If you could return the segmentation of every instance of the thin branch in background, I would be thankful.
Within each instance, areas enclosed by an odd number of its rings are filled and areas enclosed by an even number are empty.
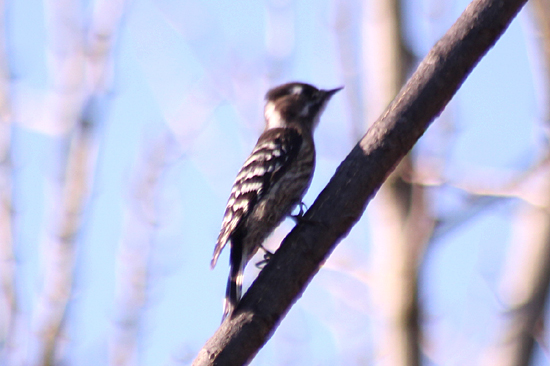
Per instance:
[[[543,331],[544,310],[547,306],[547,301],[550,288],[550,198],[548,193],[550,185],[550,171],[548,160],[550,148],[547,141],[543,169],[531,169],[528,176],[535,176],[540,184],[539,195],[526,191],[524,195],[531,199],[532,203],[521,203],[515,216],[510,247],[507,255],[499,288],[499,294],[504,307],[504,314],[499,320],[498,332],[492,345],[482,352],[480,364],[504,366],[529,365],[533,361],[536,342],[541,339],[540,335]],[[546,0],[535,0],[529,5],[540,36],[539,43],[541,51],[543,70],[538,71],[545,74],[543,89],[542,106],[547,136],[549,132],[550,111],[548,101],[550,97],[550,27],[548,23],[550,16],[550,2]],[[541,344],[542,349],[546,348],[546,344]]]
[[[543,318],[550,282],[550,204],[545,208],[534,207],[527,204],[521,204],[514,220],[511,243],[503,270],[499,292],[501,300],[505,307],[497,331],[496,342],[482,352],[480,365],[514,366],[527,365],[533,360],[535,340],[538,335],[537,325]]]
[[[402,69],[403,59],[401,53],[402,47],[401,42],[399,0],[385,0],[380,2],[364,4],[362,8],[362,44],[363,80],[362,84],[364,97],[363,104],[366,111],[366,124],[363,120],[363,129],[375,121],[393,99],[403,84],[404,79]]]
[[[64,132],[73,130],[64,178],[60,183],[60,207],[56,209],[60,216],[53,220],[52,236],[46,239],[43,262],[44,269],[43,284],[33,316],[33,333],[28,363],[34,365],[53,365],[60,359],[62,332],[68,304],[72,293],[75,247],[78,232],[80,228],[82,214],[89,195],[92,175],[97,154],[94,139],[94,125],[97,121],[90,120],[95,112],[100,94],[106,90],[106,76],[109,72],[108,62],[113,46],[114,33],[120,21],[124,1],[112,2],[96,1],[89,36],[90,46],[86,42],[80,2],[72,0],[50,1],[45,4],[45,19],[49,42],[48,46],[50,73],[53,85],[49,93],[49,106],[47,123],[51,123],[53,130]]]
[[[0,363],[4,363],[13,345],[15,330],[15,319],[17,312],[17,302],[15,290],[15,265],[12,228],[12,169],[10,153],[11,149],[11,133],[12,123],[10,93],[10,80],[8,60],[6,49],[6,23],[5,2],[0,0]]]
[[[484,169],[467,168],[468,175],[464,175],[461,181],[447,182],[441,177],[439,170],[434,171],[429,168],[429,164],[423,164],[423,168],[415,172],[416,176],[409,177],[412,183],[426,187],[447,188],[457,189],[466,194],[465,207],[448,216],[443,216],[438,218],[434,233],[431,238],[432,241],[436,240],[456,229],[476,217],[479,213],[484,212],[490,207],[511,198],[517,198],[536,207],[544,208],[550,197],[547,176],[550,169],[550,156],[546,155],[522,174]]]
[[[150,257],[158,223],[158,193],[162,175],[166,167],[167,156],[174,147],[174,140],[171,134],[166,132],[159,137],[146,143],[151,146],[145,149],[138,163],[128,199],[128,207],[125,211],[124,227],[123,236],[118,249],[115,289],[115,319],[112,326],[109,348],[109,365],[131,365],[140,364],[138,352],[138,336],[142,311],[147,302],[147,294],[149,273]]]
[[[372,203],[369,218],[371,237],[371,296],[373,304],[372,315],[374,327],[374,361],[388,365],[418,365],[420,361],[420,349],[419,306],[417,297],[418,279],[417,268],[434,225],[425,200],[424,187],[411,185],[402,179],[402,175],[415,169],[409,154],[387,179],[378,192]],[[399,0],[376,1],[363,3],[363,40],[365,105],[367,109],[367,121],[374,121],[395,96],[405,80],[405,75],[410,67],[411,58],[403,41],[402,29],[401,4]]]
[[[88,191],[88,155],[91,149],[91,137],[89,128],[79,122],[81,113],[84,93],[84,41],[83,24],[76,1],[66,0],[58,2],[48,0],[44,5],[45,18],[48,40],[49,69],[52,86],[48,93],[48,110],[49,118],[42,121],[46,130],[67,132],[74,128],[75,132],[70,148],[60,200],[59,215],[43,245],[42,259],[43,267],[43,282],[41,292],[35,305],[32,323],[32,333],[29,339],[29,349],[25,363],[32,365],[51,365],[56,363],[55,354],[68,300],[71,292],[74,249],[73,244],[79,223],[82,202]]]
[[[80,220],[84,205],[89,195],[89,184],[92,162],[95,150],[91,125],[84,121],[78,125],[72,140],[67,164],[65,181],[61,201],[60,215],[53,235],[47,243],[48,249],[44,251],[45,259],[44,280],[42,292],[35,310],[34,331],[37,337],[36,348],[32,349],[30,364],[35,365],[49,365],[56,364],[58,356],[56,352],[59,346],[61,330],[65,319],[66,310],[72,291],[73,269],[76,237],[80,226]]]
[[[294,303],[334,248],[349,232],[362,214],[367,204],[392,170],[409,151],[435,118],[443,109],[478,62],[495,43],[525,3],[525,0],[474,0],[450,29],[432,49],[405,86],[379,119],[344,160],[329,183],[305,215],[305,219],[294,228],[241,300],[233,316],[227,318],[199,353],[193,365],[241,365],[249,362],[269,338],[290,307]]]
[[[548,17],[550,13],[550,1],[546,0],[535,0],[530,3],[531,17],[534,21],[538,40],[537,45],[540,50],[542,69],[536,74],[541,74],[545,76],[538,79],[543,82],[543,89],[541,93],[542,97],[539,104],[542,111],[542,118],[545,124],[546,132],[547,136],[550,132],[550,106],[548,103],[548,99],[550,99],[550,24],[548,21]]]
[[[122,19],[127,6],[128,0],[95,0],[92,10],[90,29],[87,34],[86,45],[86,72],[88,92],[93,95],[102,95],[111,91],[114,74],[114,49]]]

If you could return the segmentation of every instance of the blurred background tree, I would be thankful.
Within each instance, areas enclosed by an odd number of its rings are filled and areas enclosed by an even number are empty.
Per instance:
[[[210,272],[209,262],[232,181],[263,128],[263,96],[270,86],[296,79],[325,88],[346,85],[344,91],[330,103],[316,134],[318,157],[315,179],[304,201],[310,205],[348,152],[389,103],[422,57],[464,10],[469,1],[353,1],[267,0],[263,2],[137,0],[131,1],[17,0],[0,4],[0,365],[131,365],[188,364],[219,324],[227,271],[222,265]],[[534,0],[527,6],[477,68],[421,141],[390,177],[361,220],[337,249],[252,364],[257,365],[420,365],[479,364],[498,365],[548,365],[546,317],[549,264],[548,138],[550,41],[548,0]],[[288,221],[268,239],[267,247],[276,248],[293,223]],[[248,269],[245,286],[254,279],[257,269]]]

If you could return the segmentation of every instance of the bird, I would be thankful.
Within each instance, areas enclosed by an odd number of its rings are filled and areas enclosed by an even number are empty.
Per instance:
[[[241,298],[243,275],[246,265],[273,231],[300,204],[300,216],[302,200],[311,182],[315,165],[315,149],[313,133],[326,106],[331,97],[344,87],[327,90],[323,90],[302,82],[291,82],[270,89],[265,96],[265,127],[250,155],[238,173],[233,185],[224,214],[221,228],[215,247],[211,264],[211,269],[215,267],[219,256],[226,244],[230,241],[230,271],[225,295],[223,316],[222,321],[233,312]]]

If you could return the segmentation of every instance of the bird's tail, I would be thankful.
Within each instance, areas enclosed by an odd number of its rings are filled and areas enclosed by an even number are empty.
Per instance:
[[[227,285],[224,306],[224,312],[222,321],[229,315],[231,315],[241,298],[242,294],[243,275],[246,262],[245,254],[242,249],[242,246],[238,245],[233,245],[231,249],[230,262],[230,272]]]

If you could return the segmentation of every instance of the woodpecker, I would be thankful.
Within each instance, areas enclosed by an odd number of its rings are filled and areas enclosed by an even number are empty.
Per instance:
[[[343,87],[327,90],[321,90],[311,85],[298,82],[292,82],[273,88],[266,93],[265,118],[265,127],[252,152],[238,173],[232,188],[211,262],[211,268],[215,266],[220,253],[229,240],[231,242],[230,271],[225,298],[223,319],[233,312],[241,297],[243,272],[247,263],[262,245],[264,241],[281,222],[301,201],[311,182],[315,164],[315,152],[313,133],[323,111],[331,97]]]

